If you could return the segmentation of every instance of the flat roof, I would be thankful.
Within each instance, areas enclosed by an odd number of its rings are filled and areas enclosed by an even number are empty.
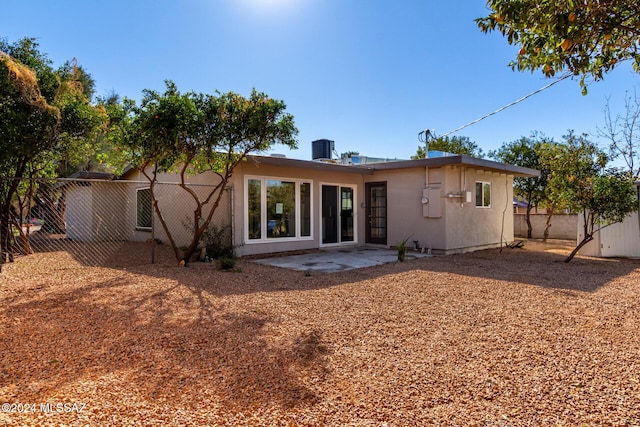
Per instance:
[[[440,167],[450,165],[456,165],[507,173],[519,177],[536,177],[540,175],[540,171],[529,168],[511,165],[486,159],[482,159],[464,155],[457,155],[453,156],[449,156],[392,162],[388,162],[371,165],[377,170],[386,170],[401,169],[417,167]]]
[[[293,167],[311,170],[320,170],[371,175],[377,170],[396,170],[423,167],[439,167],[451,165],[455,165],[506,173],[518,177],[536,177],[540,175],[540,171],[534,169],[506,164],[499,162],[462,155],[448,156],[411,160],[393,161],[361,165],[346,165],[330,163],[325,161],[316,161],[293,159],[281,157],[249,155],[247,160],[252,163],[288,167]]]
[[[374,171],[373,168],[356,165],[345,165],[323,161],[315,161],[294,159],[282,157],[267,156],[251,155],[247,155],[247,162],[248,162],[258,165],[262,164],[283,167],[289,167],[300,168],[310,170],[316,170],[331,171],[343,173],[349,173],[373,175]]]

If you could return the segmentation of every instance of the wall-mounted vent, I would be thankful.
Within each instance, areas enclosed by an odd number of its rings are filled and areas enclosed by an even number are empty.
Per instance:
[[[334,141],[326,139],[320,139],[318,140],[312,141],[312,160],[328,159],[332,159],[332,154],[334,150]]]

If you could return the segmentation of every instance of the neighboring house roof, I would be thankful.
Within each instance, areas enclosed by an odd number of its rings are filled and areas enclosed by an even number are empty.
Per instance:
[[[381,163],[358,165],[343,165],[318,161],[311,161],[268,156],[260,156],[250,155],[247,160],[259,164],[293,167],[351,173],[356,173],[372,175],[377,170],[393,170],[406,169],[420,167],[438,167],[450,165],[456,165],[507,173],[516,177],[536,177],[541,174],[538,170],[506,164],[489,160],[476,158],[464,155],[446,156],[442,157],[411,160],[393,161]]]
[[[81,182],[85,181],[83,185],[89,186],[91,184],[87,181],[94,180],[115,180],[119,178],[115,174],[104,172],[82,171],[78,171],[68,177],[59,179],[53,186],[53,188],[60,189],[67,186],[71,182]]]
[[[118,178],[115,174],[105,172],[85,171],[78,171],[67,178],[80,179],[90,179],[99,180],[101,179],[106,180],[110,180]]]
[[[519,199],[515,198],[513,200],[513,205],[517,207],[524,208],[528,207],[529,205],[527,202],[518,200]]]

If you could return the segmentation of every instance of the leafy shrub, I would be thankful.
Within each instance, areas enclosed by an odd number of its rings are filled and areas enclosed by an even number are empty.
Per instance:
[[[235,257],[229,256],[222,256],[218,258],[218,265],[220,270],[230,270],[234,269],[236,261]]]

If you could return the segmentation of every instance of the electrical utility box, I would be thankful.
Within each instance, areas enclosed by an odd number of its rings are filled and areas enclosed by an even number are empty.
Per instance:
[[[421,202],[423,211],[423,217],[428,218],[440,218],[442,214],[441,213],[441,192],[439,187],[431,187],[423,189]]]

